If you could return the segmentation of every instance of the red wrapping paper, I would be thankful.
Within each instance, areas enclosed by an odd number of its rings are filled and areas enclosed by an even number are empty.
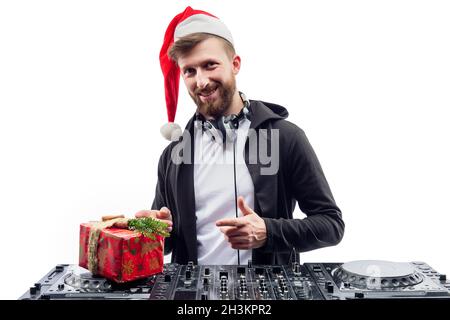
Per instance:
[[[140,232],[117,228],[106,228],[101,231],[98,239],[97,252],[98,265],[96,274],[119,283],[131,281],[150,276],[163,271],[163,265],[164,237],[155,234],[156,241],[144,236]],[[92,223],[84,223],[80,225],[80,244],[79,265],[84,268],[88,269],[88,251],[89,235]]]

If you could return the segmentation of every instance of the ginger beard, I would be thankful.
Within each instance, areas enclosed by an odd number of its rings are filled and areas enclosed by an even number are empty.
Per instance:
[[[197,106],[200,113],[207,117],[211,117],[217,119],[225,114],[226,110],[231,106],[232,99],[236,89],[236,82],[234,77],[231,77],[231,80],[227,83],[222,83],[215,81],[213,81],[204,88],[202,89],[197,88],[193,93],[189,92],[190,96],[194,101]]]

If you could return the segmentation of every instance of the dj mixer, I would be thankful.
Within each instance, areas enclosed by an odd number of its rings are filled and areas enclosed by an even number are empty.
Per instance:
[[[450,299],[450,283],[444,274],[439,273],[424,262],[395,262],[372,260],[361,260],[345,263],[303,263],[294,262],[288,265],[253,265],[250,260],[247,265],[196,265],[190,261],[187,265],[166,264],[162,273],[140,280],[123,284],[119,284],[98,276],[93,275],[87,270],[76,265],[64,264],[58,265],[32,286],[20,299],[133,299],[156,300],[323,300],[413,298],[429,298]]]

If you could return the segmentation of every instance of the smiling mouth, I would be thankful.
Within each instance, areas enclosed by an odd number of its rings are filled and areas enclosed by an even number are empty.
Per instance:
[[[218,88],[216,87],[215,89],[208,92],[203,92],[199,93],[199,96],[204,97],[208,97],[215,93],[216,92]]]

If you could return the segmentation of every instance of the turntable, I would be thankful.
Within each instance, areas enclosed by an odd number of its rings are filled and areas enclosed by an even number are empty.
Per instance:
[[[395,262],[375,260],[361,260],[340,264],[336,263],[316,264],[307,264],[307,266],[322,292],[325,299],[381,298],[383,299],[390,298],[450,298],[450,283],[447,282],[446,275],[439,273],[423,262]]]
[[[78,299],[125,299],[148,300],[320,300],[426,298],[450,299],[450,284],[445,275],[439,273],[423,262],[411,262],[405,263],[371,260],[363,260],[344,263],[306,263],[301,265],[297,261],[285,266],[253,265],[250,260],[248,265],[216,265],[212,266],[196,265],[191,261],[186,265],[166,264],[162,273],[140,280],[123,284],[119,284],[93,275],[86,270],[76,265],[61,264],[54,268],[23,295],[20,299]]]

